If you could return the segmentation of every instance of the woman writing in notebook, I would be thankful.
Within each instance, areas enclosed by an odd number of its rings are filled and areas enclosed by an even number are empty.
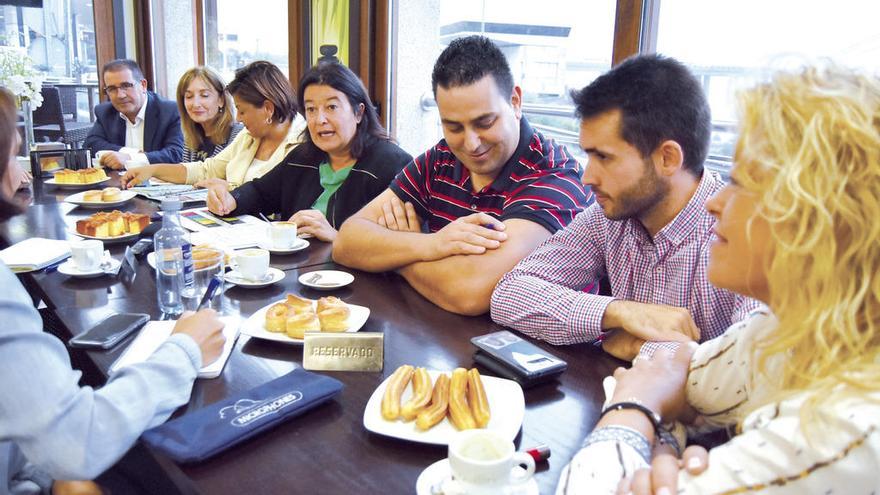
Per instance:
[[[213,310],[182,316],[175,325],[174,334],[145,362],[133,365],[115,374],[99,390],[79,386],[80,372],[73,370],[64,343],[43,328],[43,322],[27,292],[9,268],[0,262],[0,374],[0,493],[45,493],[76,488],[82,493],[102,493],[94,483],[56,481],[52,480],[92,480],[109,468],[129,450],[144,430],[162,423],[180,406],[188,402],[193,384],[202,365],[217,359],[223,348],[222,324]],[[18,186],[15,157],[20,140],[16,127],[16,109],[12,93],[0,87],[0,223],[23,211],[11,198]]]

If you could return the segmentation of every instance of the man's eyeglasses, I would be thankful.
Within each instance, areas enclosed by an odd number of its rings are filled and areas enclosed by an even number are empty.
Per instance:
[[[130,82],[124,82],[117,86],[108,86],[104,88],[105,94],[109,96],[114,95],[120,90],[128,94],[135,86],[135,84]]]

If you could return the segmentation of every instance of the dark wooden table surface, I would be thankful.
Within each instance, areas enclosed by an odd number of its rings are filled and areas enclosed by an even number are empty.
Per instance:
[[[350,286],[329,293],[351,303],[369,307],[372,313],[362,330],[385,333],[385,356],[383,372],[324,372],[344,383],[345,389],[335,400],[209,460],[195,465],[178,465],[159,456],[166,473],[186,493],[414,493],[416,480],[423,468],[447,456],[445,447],[420,444],[382,436],[367,431],[362,424],[365,406],[374,389],[402,363],[442,370],[473,366],[471,337],[502,329],[487,317],[465,317],[448,313],[419,296],[398,274],[370,274],[331,264],[309,264],[309,260],[329,259],[329,245],[314,241],[297,267],[288,266],[284,281],[263,289],[230,288],[226,292],[227,310],[245,317],[289,292],[312,298],[328,294],[299,285],[298,274],[322,268],[349,270],[356,278]],[[519,449],[547,443],[553,452],[548,463],[539,464],[536,477],[541,493],[553,493],[561,470],[593,426],[603,398],[601,379],[621,363],[589,345],[555,347],[534,342],[569,362],[569,369],[559,380],[524,390],[526,409],[522,428],[515,441]],[[108,314],[119,312],[146,312],[158,317],[153,271],[144,262],[130,287],[110,277],[76,281],[56,272],[28,275],[71,334],[80,333]],[[178,414],[204,406],[287,373],[302,364],[302,347],[241,336],[222,374],[216,379],[196,381],[191,400]],[[79,213],[46,198],[40,192],[29,212],[0,228],[0,235],[13,243],[31,234],[64,239],[64,225]],[[88,354],[99,370],[105,372],[128,343],[106,352]],[[135,202],[129,207],[139,209],[150,206]]]

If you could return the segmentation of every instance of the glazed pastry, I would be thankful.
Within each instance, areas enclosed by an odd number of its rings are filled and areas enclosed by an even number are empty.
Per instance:
[[[289,311],[288,306],[283,303],[279,303],[272,305],[266,313],[265,324],[265,329],[270,332],[281,333],[286,331],[286,322]]]
[[[102,196],[102,191],[98,190],[94,190],[90,191],[83,192],[83,201],[90,202],[98,202],[103,201]]]
[[[113,201],[117,201],[121,199],[121,192],[119,188],[113,187],[109,187],[100,192],[100,200],[107,202]]]
[[[348,329],[348,320],[350,313],[350,311],[347,305],[328,308],[318,312],[317,315],[320,322],[321,330],[327,332],[342,332]]]
[[[286,320],[286,332],[289,337],[297,339],[304,339],[304,333],[308,331],[320,331],[321,329],[320,323],[317,317],[314,313],[306,312],[289,315]]]

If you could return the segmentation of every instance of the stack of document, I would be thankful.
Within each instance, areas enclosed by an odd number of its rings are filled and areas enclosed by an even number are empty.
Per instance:
[[[71,254],[69,241],[40,238],[30,238],[0,251],[0,261],[5,264],[14,272],[20,273],[38,270],[68,258]]]
[[[220,217],[213,214],[206,208],[187,209],[180,212],[181,226],[193,232],[189,238],[193,245],[207,244],[227,247],[231,249],[237,249],[259,245],[266,237],[267,223],[258,218],[251,215],[243,215],[235,217]]]
[[[152,200],[161,201],[166,197],[176,196],[184,203],[206,202],[208,189],[197,189],[190,185],[170,184],[164,185],[138,186],[131,189],[138,194]]]

